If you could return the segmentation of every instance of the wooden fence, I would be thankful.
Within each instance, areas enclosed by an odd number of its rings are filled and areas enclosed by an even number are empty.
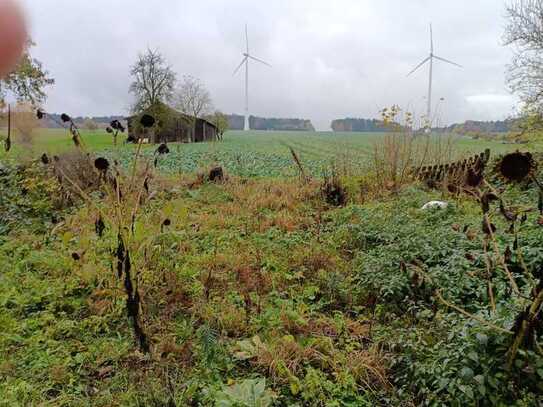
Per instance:
[[[429,187],[436,187],[445,183],[448,186],[454,185],[459,186],[476,187],[482,182],[485,169],[488,163],[490,156],[490,149],[486,149],[485,151],[479,154],[451,163],[428,166],[422,166],[414,171],[418,178],[426,182]]]

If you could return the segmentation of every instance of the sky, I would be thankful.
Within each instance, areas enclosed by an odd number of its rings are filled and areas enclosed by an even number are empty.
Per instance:
[[[425,112],[428,77],[427,65],[407,78],[406,74],[429,54],[429,22],[433,25],[435,54],[461,64],[463,68],[438,62],[434,66],[434,113],[440,125],[467,120],[499,120],[513,115],[517,100],[508,90],[505,78],[506,66],[511,61],[512,51],[501,44],[505,23],[505,0],[234,0],[21,0],[26,11],[32,37],[37,44],[32,51],[56,80],[56,84],[48,89],[47,111],[89,116],[127,114],[133,101],[128,91],[131,80],[129,72],[138,55],[149,47],[160,51],[179,77],[191,75],[201,79],[211,93],[215,108],[227,113],[244,113],[244,74],[231,75],[241,60],[245,45],[244,26],[248,25],[250,52],[271,64],[272,68],[256,63],[250,65],[250,114],[266,117],[293,117],[310,119],[318,130],[329,130],[332,119],[348,117],[378,118],[380,109],[395,104],[419,117]]]

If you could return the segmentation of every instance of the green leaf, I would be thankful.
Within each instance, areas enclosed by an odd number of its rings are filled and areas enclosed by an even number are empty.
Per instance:
[[[464,380],[469,380],[473,378],[474,374],[473,370],[471,368],[467,367],[463,367],[461,370],[460,374],[462,378],[466,379]]]
[[[475,383],[476,381],[479,385],[483,385],[485,381],[484,376],[482,375],[477,375],[474,377]]]
[[[482,333],[478,333],[477,332],[476,337],[480,344],[485,345],[487,345],[488,341],[488,336]]]
[[[475,352],[469,352],[467,356],[469,356],[467,357],[475,362],[478,362],[479,360],[478,354]]]

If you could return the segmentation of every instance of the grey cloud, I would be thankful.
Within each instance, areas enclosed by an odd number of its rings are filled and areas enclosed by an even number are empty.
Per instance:
[[[248,22],[251,50],[259,57],[271,63],[273,68],[255,64],[251,65],[251,113],[264,116],[286,116],[310,118],[319,129],[328,129],[331,119],[344,116],[375,117],[381,107],[396,104],[420,113],[424,110],[428,71],[422,70],[407,79],[405,74],[428,54],[428,22],[433,21],[437,54],[465,65],[463,70],[443,64],[436,65],[434,97],[445,99],[440,108],[441,120],[446,123],[468,119],[500,119],[510,114],[516,101],[508,94],[504,79],[505,65],[510,61],[510,51],[501,45],[505,4],[501,1],[371,0],[279,0],[275,1],[165,0],[144,1],[112,0],[22,0],[29,16],[32,34],[37,44],[34,53],[52,73],[58,83],[49,92],[47,109],[51,111],[67,110],[74,114],[103,115],[127,112],[132,100],[128,92],[129,68],[138,53],[148,47],[160,49],[179,75],[190,74],[201,78],[211,91],[216,107],[226,112],[243,112],[243,75],[232,76],[232,72],[239,62],[244,45],[243,26]]]

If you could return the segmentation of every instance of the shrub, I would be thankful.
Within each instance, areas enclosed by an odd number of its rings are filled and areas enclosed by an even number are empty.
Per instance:
[[[12,113],[12,123],[13,127],[16,131],[16,136],[15,141],[28,148],[32,146],[34,139],[35,131],[39,126],[39,122],[36,116],[34,108],[30,105],[25,103],[18,103]]]
[[[382,112],[383,121],[390,129],[390,133],[382,137],[374,146],[371,159],[370,170],[375,175],[375,181],[381,191],[389,190],[396,192],[405,185],[409,184],[415,179],[414,174],[419,167],[428,164],[437,165],[446,163],[452,160],[453,156],[452,139],[444,136],[434,137],[430,135],[416,133],[412,130],[413,126],[413,116],[409,111],[402,115],[401,109],[396,105],[389,108],[385,108]],[[405,124],[399,124],[402,120]]]
[[[53,158],[53,170],[64,190],[73,197],[81,197],[81,191],[90,192],[94,191],[100,188],[100,173],[96,170],[93,157],[77,148],[68,152],[63,153]]]
[[[37,231],[43,231],[52,222],[58,221],[58,204],[59,186],[55,179],[48,176],[47,172],[39,164],[31,163],[17,166],[7,163],[0,169],[0,235],[23,227]]]
[[[98,123],[97,123],[93,120],[89,118],[86,118],[83,124],[83,128],[93,131],[97,130],[99,127]]]
[[[324,199],[329,205],[336,206],[344,206],[347,201],[347,192],[335,170],[332,170],[332,175],[325,175],[324,179],[321,186],[321,193]]]

